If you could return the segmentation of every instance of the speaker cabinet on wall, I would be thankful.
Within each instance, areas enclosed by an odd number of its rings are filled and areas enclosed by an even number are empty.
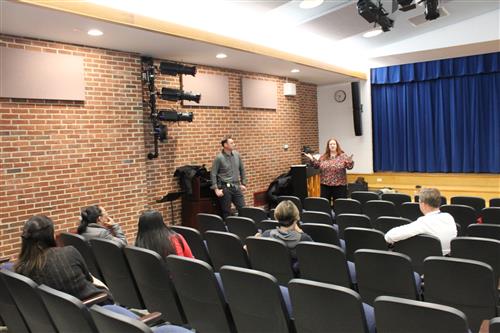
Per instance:
[[[359,82],[352,82],[351,85],[352,97],[353,111],[353,115],[354,131],[356,136],[362,136],[362,117],[361,119],[362,105],[360,99],[360,87]]]

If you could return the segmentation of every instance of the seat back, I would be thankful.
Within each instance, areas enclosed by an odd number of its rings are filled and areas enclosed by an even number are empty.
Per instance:
[[[367,215],[370,219],[371,223],[374,223],[377,218],[381,216],[397,216],[395,204],[389,201],[379,200],[371,200],[363,203],[363,214]]]
[[[500,333],[500,317],[496,317],[496,318],[491,319],[489,325],[489,333]]]
[[[361,214],[342,214],[336,216],[336,222],[339,228],[339,237],[343,239],[345,238],[344,233],[346,228],[354,227],[370,229],[372,228],[369,217],[365,215]]]
[[[360,202],[358,200],[352,199],[343,198],[339,198],[334,201],[334,209],[335,215],[336,217],[340,215],[341,214],[361,214],[362,210],[362,206]]]
[[[482,321],[496,316],[498,299],[497,283],[494,279],[494,273],[490,265],[477,261],[465,259],[442,257],[428,257],[424,262],[425,286],[425,297],[426,301],[433,302],[454,307],[464,312],[467,317],[471,331],[476,332],[478,331]]]
[[[401,193],[386,193],[381,195],[381,199],[384,200],[389,201],[394,203],[396,208],[397,216],[401,216],[401,213],[400,208],[402,203],[407,202],[411,202],[411,196]]]
[[[104,308],[97,305],[93,305],[90,309],[91,315],[100,333],[107,332],[116,332],[139,333],[153,333],[152,329],[145,324],[139,320],[128,317],[122,314],[117,313]]]
[[[289,284],[289,291],[292,303],[294,320],[297,333],[330,332],[357,332],[368,333],[368,328],[360,296],[354,291],[348,288],[325,283],[300,279],[293,279]]]
[[[500,198],[491,198],[489,201],[489,207],[500,207]]]
[[[486,263],[491,266],[495,275],[495,281],[499,281],[500,275],[500,241],[498,240],[480,238],[470,237],[458,237],[451,240],[451,250],[450,255],[452,257],[475,260]]]
[[[268,212],[262,208],[258,207],[242,207],[238,212],[238,216],[243,217],[251,218],[256,224],[258,224],[263,220],[267,219],[268,217]]]
[[[372,305],[376,297],[384,295],[400,297],[419,300],[419,296],[417,292],[415,279],[410,258],[404,254],[386,251],[370,250],[361,249],[356,251],[354,255],[355,259],[358,288],[364,303]]]
[[[59,332],[99,333],[86,306],[80,300],[73,296],[63,292],[56,290],[45,285],[40,285],[38,290],[45,305],[56,327]]]
[[[351,199],[353,199],[359,201],[362,206],[368,201],[373,200],[379,200],[380,198],[378,194],[374,192],[368,191],[355,191],[351,193]]]
[[[244,217],[236,216],[230,216],[226,218],[226,223],[228,231],[236,235],[245,243],[246,238],[250,236],[254,236],[258,231],[256,223],[252,219]]]
[[[280,285],[286,285],[294,276],[290,253],[284,242],[272,238],[254,237],[249,237],[247,240],[247,250],[252,268],[258,270],[269,273],[277,279]]]
[[[477,213],[472,207],[464,205],[452,204],[450,205],[444,205],[440,207],[440,211],[448,213],[452,215],[456,223],[460,225],[460,230],[457,236],[462,236],[467,228],[471,224],[476,223]]]
[[[468,196],[456,196],[451,198],[450,203],[453,204],[470,206],[471,207],[475,210],[476,214],[479,214],[483,208],[485,208],[486,203],[484,199],[480,197]]]
[[[237,331],[241,333],[264,332],[276,332],[289,333],[292,327],[291,320],[278,284],[276,278],[267,273],[249,269],[230,266],[224,266],[220,272],[224,287],[225,295],[228,303],[231,310]]]
[[[303,206],[304,210],[309,211],[317,211],[325,213],[329,215],[330,216],[332,216],[332,208],[328,199],[320,197],[306,197],[303,202]]]
[[[400,217],[384,216],[380,216],[374,221],[372,221],[372,225],[374,229],[378,230],[384,233],[386,233],[393,228],[411,223],[411,222],[413,222],[408,219]]]
[[[414,221],[418,219],[419,217],[423,216],[423,213],[421,212],[419,203],[415,202],[404,202],[406,203],[402,203],[400,207],[400,211],[401,217],[409,219],[410,221]]]
[[[279,228],[279,222],[275,220],[264,220],[259,223],[259,227],[263,233],[266,230],[272,230],[277,228],[278,226]]]
[[[454,308],[447,306],[433,303],[411,300],[397,297],[387,296],[379,296],[374,303],[375,315],[377,326],[377,333],[387,333],[402,332],[409,333],[432,332],[445,332],[468,333],[468,325],[466,316],[463,312]]]
[[[221,290],[212,269],[206,262],[195,259],[182,257],[174,255],[167,256],[167,263],[170,270],[172,279],[179,296],[181,303],[186,315],[189,325],[197,331],[209,333],[230,332],[234,332],[234,325],[230,311],[225,301]]]
[[[220,216],[213,214],[199,213],[197,214],[197,218],[198,230],[201,232],[202,236],[205,232],[210,230],[215,231],[220,231],[224,232],[227,231],[226,227],[223,220]]]
[[[299,261],[301,278],[320,282],[329,283],[346,287],[351,288],[352,284],[344,251],[339,247],[334,245],[311,242],[300,242],[297,247],[297,256]]]
[[[417,272],[421,275],[424,273],[423,268],[423,263],[425,259],[430,256],[442,256],[442,248],[440,240],[436,237],[431,235],[421,234],[422,235],[417,235],[407,239],[394,243],[393,251],[405,254],[411,258],[413,270]]]
[[[133,246],[128,246],[123,249],[140,294],[145,306],[150,312],[155,311],[162,313],[162,319],[176,324],[185,324],[187,321],[178,296],[171,280],[169,271],[165,262],[158,253],[151,250],[141,248]]]
[[[500,240],[500,225],[488,224],[472,224],[467,227],[467,236],[473,237],[488,238],[493,239]]]
[[[210,264],[211,262],[204,242],[201,233],[197,230],[193,228],[182,226],[171,226],[171,229],[178,233],[182,235],[188,244],[191,250],[194,257],[200,260],[202,260]]]
[[[15,302],[10,293],[4,281],[1,272],[0,275],[0,316],[4,323],[8,327],[9,332],[13,332],[28,333],[29,330],[25,321]]]
[[[487,208],[483,208],[481,212],[482,220],[483,223],[500,225],[500,207],[489,207]]]
[[[345,237],[346,245],[346,256],[348,261],[354,261],[354,252],[360,249],[368,249],[381,250],[383,251],[388,249],[387,244],[385,241],[384,235],[381,231],[372,229],[358,228],[352,227],[346,229],[344,233]]]
[[[29,278],[11,271],[6,270],[2,270],[1,273],[3,279],[8,290],[24,319],[30,332],[39,332],[56,333],[57,330],[40,296],[37,291],[37,284]]]
[[[205,234],[208,250],[212,261],[214,270],[218,272],[223,265],[228,265],[246,268],[250,268],[247,252],[244,250],[243,245],[239,237],[231,233],[214,231],[207,231]]]
[[[302,213],[303,208],[301,200],[296,196],[278,196],[277,201],[277,203],[280,203],[281,201],[288,200],[293,202],[296,206],[300,213]]]
[[[108,286],[115,301],[121,305],[127,307],[142,309],[145,307],[138,291],[136,283],[131,272],[123,251],[123,246],[121,243],[111,240],[96,238],[90,240],[92,250]]]
[[[331,216],[331,214],[323,213],[325,212],[311,211],[304,211],[302,215],[301,221],[304,223],[316,223],[328,225],[333,225],[333,220]]]
[[[103,282],[105,282],[100,269],[88,242],[86,241],[84,237],[80,235],[67,232],[62,232],[59,237],[61,241],[64,246],[74,246],[84,259],[91,274]]]
[[[340,246],[340,241],[337,232],[333,226],[324,224],[310,223],[306,223],[301,225],[301,229],[307,234],[316,242],[324,243],[333,245]]]

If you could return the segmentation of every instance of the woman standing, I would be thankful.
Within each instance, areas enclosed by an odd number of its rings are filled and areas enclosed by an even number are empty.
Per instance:
[[[187,243],[182,235],[176,233],[165,224],[161,213],[155,210],[149,210],[140,215],[138,229],[135,246],[144,248],[155,251],[164,259],[171,254],[192,258],[194,257]]]
[[[310,154],[304,154],[311,162],[314,167],[320,169],[321,197],[328,199],[330,201],[333,197],[333,201],[338,198],[347,198],[347,182],[346,169],[352,169],[354,165],[353,158],[352,160],[353,155],[348,156],[341,148],[337,140],[332,138],[333,139],[328,140],[325,153],[318,160]]]

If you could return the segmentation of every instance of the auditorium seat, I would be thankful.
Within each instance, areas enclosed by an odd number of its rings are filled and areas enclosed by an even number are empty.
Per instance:
[[[423,216],[423,213],[421,212],[419,203],[405,202],[406,203],[402,203],[400,207],[400,211],[401,217],[409,219],[410,221],[414,221],[418,219],[419,217]]]
[[[355,191],[351,193],[351,199],[353,199],[359,201],[362,206],[368,201],[373,200],[380,200],[380,198],[378,194],[374,192],[368,191]]]
[[[280,226],[279,225],[278,221],[274,220],[264,220],[259,223],[259,229],[263,232],[266,230],[271,230],[275,229]]]
[[[361,214],[362,210],[362,208],[361,203],[357,200],[353,199],[349,199],[339,198],[334,201],[334,210],[336,219],[340,214]]]
[[[440,240],[436,237],[431,235],[421,234],[422,235],[417,235],[407,239],[394,243],[393,251],[405,254],[411,258],[413,270],[417,272],[421,275],[424,273],[423,268],[423,263],[425,259],[430,256],[442,256],[442,248]]]
[[[281,201],[287,200],[292,201],[296,206],[299,211],[300,214],[302,214],[303,208],[301,200],[296,196],[278,196],[277,201],[278,205]]]
[[[338,236],[338,234],[334,227],[330,225],[314,223],[305,223],[300,226],[302,230],[312,238],[314,242],[318,242],[323,243],[330,244],[342,247],[341,242]]]
[[[411,202],[411,196],[401,193],[386,193],[381,195],[381,199],[384,200],[389,201],[394,203],[396,209],[397,215],[397,216],[401,216],[400,207],[401,209],[401,204],[405,202]]]
[[[455,196],[450,199],[450,203],[453,204],[460,205],[464,205],[472,207],[475,211],[477,215],[479,215],[482,209],[485,208],[486,203],[484,199],[480,197],[468,196]]]
[[[418,274],[414,274],[410,258],[404,254],[395,252],[383,251],[375,250],[359,249],[354,254],[356,269],[358,290],[364,302],[372,306],[376,297],[384,295],[419,300],[421,292],[420,284],[421,280]]]
[[[304,223],[310,223],[323,224],[332,226],[333,224],[333,220],[331,216],[331,214],[323,213],[325,212],[313,211],[304,211],[301,218],[301,222]]]
[[[207,249],[202,237],[201,233],[197,230],[193,228],[182,226],[171,226],[170,228],[176,232],[184,237],[192,252],[193,256],[197,259],[202,260],[211,265],[211,262],[208,254]]]
[[[100,280],[105,283],[103,276],[92,251],[91,250],[89,242],[87,242],[83,236],[77,234],[66,232],[62,232],[59,236],[61,241],[64,246],[71,246],[75,247],[84,259],[91,274]]]
[[[332,208],[328,199],[320,197],[306,197],[303,202],[303,209],[306,211],[317,211],[321,212],[326,213],[331,216],[332,216]]]
[[[354,262],[354,252],[360,249],[388,250],[388,246],[385,240],[384,235],[381,231],[370,229],[351,227],[346,229],[344,233],[345,237],[346,247],[346,254],[347,260]]]
[[[237,216],[228,216],[225,221],[227,226],[227,231],[236,235],[240,238],[243,243],[245,243],[247,237],[255,235],[258,231],[256,223],[250,218],[243,217]]]
[[[301,279],[293,279],[288,286],[291,299],[296,330],[297,333],[330,332],[348,332],[375,333],[375,324],[373,308],[370,306],[362,303],[361,298],[358,293],[348,288],[331,284]]]
[[[369,217],[365,215],[361,214],[346,214],[348,213],[336,216],[336,221],[339,228],[339,236],[341,239],[345,239],[344,233],[346,228],[352,227],[356,227],[370,229],[372,228]]]
[[[243,243],[237,235],[228,232],[210,231],[206,231],[205,236],[209,253],[215,271],[219,271],[222,266],[228,265],[246,268],[250,268],[249,260],[246,252],[243,247]]]
[[[378,230],[384,233],[386,233],[393,228],[411,223],[411,222],[413,222],[408,219],[400,217],[386,216],[380,216],[374,221],[372,221],[372,225],[374,229]]]
[[[500,225],[492,224],[472,224],[467,227],[467,236],[474,237],[488,238],[493,239],[500,240]]]
[[[224,295],[212,269],[206,262],[200,260],[173,255],[167,256],[167,264],[171,273],[171,277],[186,315],[189,325],[197,331],[207,333],[232,333],[236,332],[229,308],[224,298]]]
[[[389,201],[379,200],[371,200],[364,203],[362,207],[363,214],[367,215],[370,219],[371,223],[374,223],[377,218],[381,216],[397,216],[396,209],[394,203]]]
[[[264,220],[268,218],[268,212],[262,208],[258,207],[242,207],[238,212],[238,216],[243,217],[251,218],[257,225],[263,220]]]
[[[444,205],[440,207],[440,211],[448,213],[452,215],[456,223],[460,225],[460,232],[458,236],[464,235],[465,231],[470,224],[476,223],[477,213],[472,207],[465,205],[453,204],[448,205]]]
[[[491,198],[489,201],[489,207],[500,207],[500,198]]]
[[[150,311],[156,311],[161,313],[163,320],[179,325],[187,323],[186,318],[176,291],[171,280],[169,271],[165,262],[161,256],[154,251],[133,246],[128,246],[123,249],[140,294],[146,308]]]
[[[320,282],[329,283],[349,288],[353,288],[356,281],[356,274],[354,264],[348,265],[344,251],[340,247],[328,244],[323,244],[312,242],[302,242],[297,245],[297,255],[299,262],[301,278]]]
[[[496,318],[492,318],[489,323],[489,333],[500,333],[500,317],[494,317]]]
[[[487,208],[483,208],[481,212],[482,220],[483,223],[500,225],[500,207],[489,207]]]
[[[463,312],[455,308],[439,304],[419,301],[389,296],[380,296],[375,299],[374,305],[377,333],[424,333],[431,332],[470,333],[468,326],[467,319]]]
[[[8,290],[2,275],[3,270],[0,270],[0,316],[3,321],[3,325],[6,325],[10,333],[11,332],[28,333],[30,332],[24,319],[9,291]]]
[[[267,273],[249,269],[231,266],[224,266],[220,272],[225,292],[226,298],[232,314],[236,328],[239,333],[265,332],[288,333],[293,331],[293,324],[291,320],[291,309],[287,308],[285,298],[283,297],[289,297],[287,287],[280,287],[275,277]]]
[[[198,213],[197,216],[197,222],[199,230],[200,231],[202,235],[207,231],[211,230],[216,231],[227,231],[226,225],[224,223],[223,219],[219,216],[214,214]]]
[[[294,278],[294,272],[292,268],[292,263],[290,253],[284,242],[273,238],[255,237],[247,237],[247,249],[251,265],[252,268],[258,270],[269,273],[277,279],[280,285],[287,285],[288,281]]]

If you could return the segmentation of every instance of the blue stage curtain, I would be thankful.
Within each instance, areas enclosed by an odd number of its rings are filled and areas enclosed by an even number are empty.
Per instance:
[[[439,172],[467,173],[472,172],[500,173],[500,82],[500,53],[481,55],[372,69],[371,74],[372,111],[373,119],[374,171]]]

